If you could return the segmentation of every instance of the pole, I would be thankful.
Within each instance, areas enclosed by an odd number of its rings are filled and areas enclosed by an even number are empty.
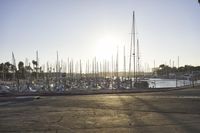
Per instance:
[[[134,81],[135,83],[136,73],[136,61],[135,48],[136,50],[135,45],[135,15],[133,10],[133,27],[132,28],[134,29],[132,29],[133,43],[133,57],[134,71]]]
[[[140,68],[140,61],[139,63],[140,58],[139,47],[139,40],[137,38],[137,75],[136,73],[137,77],[136,80],[139,76]]]
[[[126,80],[126,62],[125,49],[125,44],[124,46],[124,77],[125,79],[123,80]]]

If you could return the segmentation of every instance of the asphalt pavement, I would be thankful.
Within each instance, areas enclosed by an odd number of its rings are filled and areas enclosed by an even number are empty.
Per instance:
[[[136,133],[200,133],[200,87],[190,88],[186,89],[163,92],[140,93],[122,94],[111,94],[71,96],[49,96],[37,98],[34,97],[8,98],[8,100],[0,100],[0,132],[4,133],[11,132],[16,132],[25,133],[29,132],[34,133],[68,133],[78,132],[82,133],[86,132],[91,133],[97,132],[98,133],[109,132],[121,133],[125,132]]]

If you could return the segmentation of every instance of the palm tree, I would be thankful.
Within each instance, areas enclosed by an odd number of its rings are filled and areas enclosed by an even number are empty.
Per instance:
[[[15,80],[16,73],[17,69],[16,66],[11,64],[11,67],[10,68],[12,72],[13,76],[13,80]]]
[[[18,69],[20,70],[24,68],[24,64],[21,60],[18,64]]]
[[[25,71],[24,64],[21,60],[18,64],[18,66],[19,78],[20,78],[24,79],[25,77]]]
[[[35,68],[35,72],[32,74],[36,73],[36,79],[38,76],[37,72],[38,68],[38,62],[34,60],[32,60],[33,68],[34,70]]]
[[[38,64],[37,61],[34,60],[32,60],[33,68],[37,69],[35,67],[37,67]],[[36,66],[34,67],[34,66]]]
[[[4,71],[3,73],[5,74],[5,79],[9,79],[10,78],[9,75],[10,68],[11,66],[10,62],[5,62],[3,69],[4,68],[3,72]]]
[[[0,71],[2,76],[1,77],[3,81],[4,79],[4,63],[1,63],[0,66]]]

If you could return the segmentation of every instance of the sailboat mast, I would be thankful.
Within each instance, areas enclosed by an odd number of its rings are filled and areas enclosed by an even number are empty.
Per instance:
[[[124,46],[124,77],[126,80],[126,62],[125,49],[125,44]]]
[[[133,54],[133,65],[134,69],[133,67],[134,71],[134,78],[135,76],[135,21],[134,10],[133,13],[133,18],[132,22],[131,37],[130,51],[129,66],[129,78],[131,74],[131,68],[132,56]]]
[[[80,59],[80,78],[82,78],[82,63]]]
[[[132,39],[133,43],[133,58],[134,72],[134,83],[135,81],[136,76],[135,78],[136,75],[136,61],[135,48],[135,14],[133,10],[133,20],[132,31],[133,41]]]
[[[60,68],[58,67],[59,63],[58,52],[57,50],[57,54],[56,67],[56,72],[60,71],[58,69]]]
[[[39,67],[38,69],[39,64],[38,51],[36,51],[36,63],[37,61],[36,66],[36,76],[38,80],[38,71]]]
[[[16,67],[16,63],[13,51],[12,53],[12,62],[14,67],[13,70],[13,80],[15,80]]]
[[[140,59],[139,46],[139,40],[137,38],[137,78],[139,76],[140,68]]]
[[[112,85],[112,89],[113,89],[113,85],[114,75],[114,67],[113,54],[112,57],[111,61],[112,65],[111,63],[112,67],[111,65],[112,69],[111,77],[113,78],[111,78],[112,82],[111,80]]]
[[[119,74],[117,73],[119,73],[118,62],[118,48],[117,46],[117,50],[116,61],[116,68],[117,78],[119,78]]]
[[[56,67],[56,86],[57,88],[58,78],[59,66],[59,60],[58,56],[58,52],[57,50],[57,54]]]
[[[129,64],[129,73],[128,77],[130,78],[131,74],[131,69],[132,55],[132,30],[131,32],[131,40],[130,47],[130,51]]]
[[[178,57],[177,64],[177,68],[179,68],[179,55]]]

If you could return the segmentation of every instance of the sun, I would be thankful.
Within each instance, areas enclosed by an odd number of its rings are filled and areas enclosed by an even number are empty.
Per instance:
[[[98,59],[104,59],[108,60],[111,59],[113,54],[116,53],[117,47],[118,42],[116,37],[110,35],[106,35],[104,36],[100,39],[97,40],[95,47],[95,54]]]

